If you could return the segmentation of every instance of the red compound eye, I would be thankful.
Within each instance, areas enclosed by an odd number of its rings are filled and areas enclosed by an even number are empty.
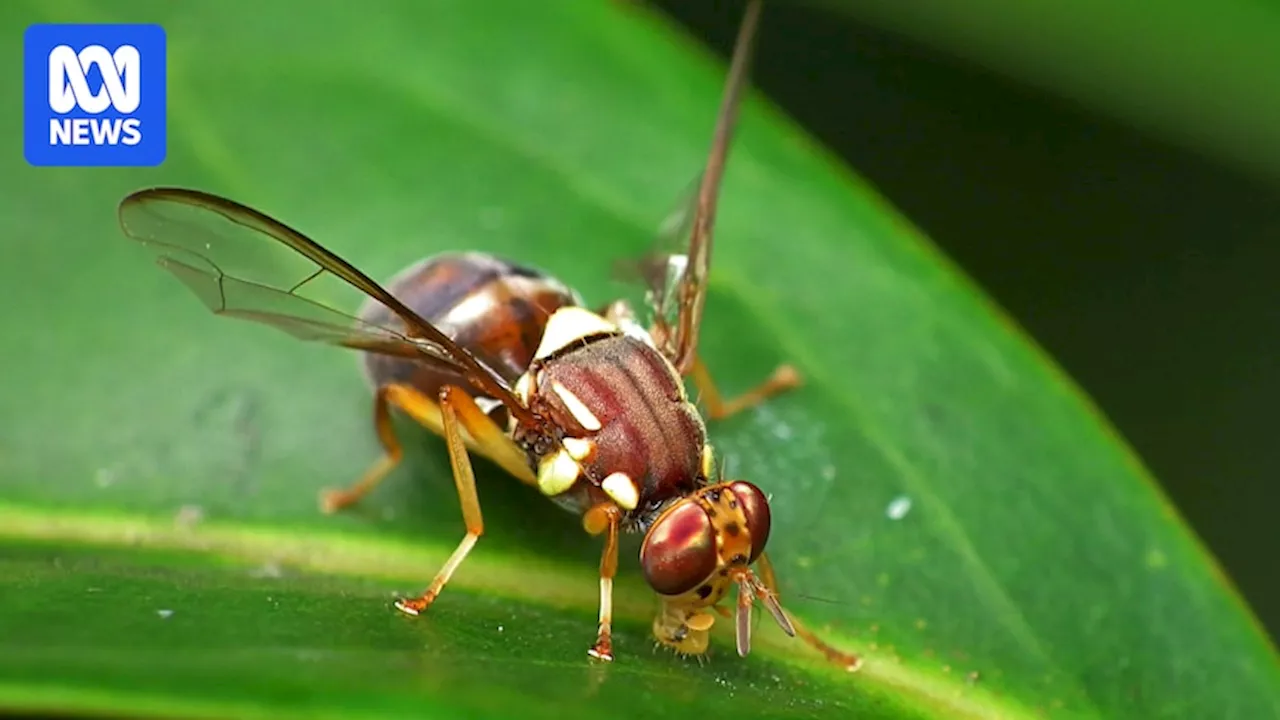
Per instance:
[[[691,590],[708,577],[716,568],[717,555],[711,523],[702,507],[692,500],[683,500],[658,518],[645,537],[640,554],[641,565],[646,579],[656,592],[663,595],[680,595]]]
[[[767,499],[761,490],[749,482],[737,481],[730,484],[730,489],[741,505],[752,542],[752,548],[750,562],[754,562],[765,548],[771,529],[771,513]]]

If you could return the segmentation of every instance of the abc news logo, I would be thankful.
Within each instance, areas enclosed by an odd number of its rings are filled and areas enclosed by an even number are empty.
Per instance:
[[[111,107],[124,116],[136,111],[140,103],[140,54],[133,45],[122,45],[112,53],[101,45],[91,45],[78,52],[66,45],[58,45],[49,54],[49,106],[55,113],[66,115],[78,108],[85,113],[97,115]],[[72,118],[50,118],[50,145],[114,145],[118,143],[133,146],[142,141],[141,120],[133,117],[98,118]],[[96,67],[101,74],[101,89],[95,93],[90,90],[86,71]]]
[[[76,25],[38,24],[29,27],[24,38],[24,149],[29,164],[44,166],[155,166],[164,160],[167,145],[165,33],[159,25]]]

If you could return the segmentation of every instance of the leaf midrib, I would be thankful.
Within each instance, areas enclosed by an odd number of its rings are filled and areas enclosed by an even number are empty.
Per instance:
[[[0,539],[18,542],[75,543],[86,545],[192,552],[248,564],[275,563],[313,573],[381,580],[420,582],[422,569],[447,557],[447,550],[428,544],[299,528],[292,530],[207,520],[190,529],[174,525],[172,519],[130,515],[56,512],[9,503],[0,503]],[[805,672],[816,673],[856,688],[856,682],[871,681],[913,696],[921,706],[946,712],[946,717],[973,718],[1033,718],[1035,714],[1012,699],[961,682],[955,676],[913,666],[877,652],[867,653],[861,671],[846,674],[817,658],[801,643],[768,629],[753,642],[753,655],[768,657]],[[514,562],[477,553],[450,586],[489,593],[512,600],[538,603],[559,608],[577,608],[588,614],[594,611],[595,583],[580,567],[540,556],[519,556]],[[653,609],[640,599],[648,597],[648,590],[633,578],[620,578],[615,593],[615,617],[642,622]],[[842,647],[857,647],[852,639],[834,633],[828,639]]]

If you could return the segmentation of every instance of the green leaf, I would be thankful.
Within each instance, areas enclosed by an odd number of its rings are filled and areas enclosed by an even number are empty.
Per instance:
[[[584,654],[595,634],[597,544],[570,516],[483,462],[478,473],[488,533],[426,617],[407,619],[390,608],[391,594],[420,590],[462,535],[461,519],[440,440],[401,422],[410,450],[401,469],[356,511],[330,518],[316,511],[316,491],[354,479],[379,454],[369,423],[370,398],[351,354],[296,343],[265,328],[216,319],[118,232],[113,213],[119,198],[144,184],[182,184],[231,196],[293,224],[378,278],[444,248],[477,248],[533,262],[558,274],[596,303],[617,291],[605,277],[613,258],[638,252],[702,164],[725,69],[665,23],[631,3],[407,0],[368,7],[350,3],[119,2],[108,5],[3,6],[6,27],[38,21],[161,21],[170,41],[170,149],[167,164],[155,170],[31,169],[10,158],[1,345],[5,383],[0,409],[0,707],[167,715],[265,717],[652,717],[668,713],[722,716],[1263,718],[1280,714],[1280,661],[1245,607],[1124,445],[1070,383],[915,230],[758,96],[748,100],[726,178],[703,353],[725,390],[743,389],[786,360],[806,374],[806,387],[711,429],[734,474],[755,480],[775,497],[773,542],[786,604],[833,643],[867,656],[860,673],[842,673],[763,622],[753,655],[739,659],[722,631],[705,665],[649,651],[653,598],[628,561],[617,588],[617,663],[595,668]],[[0,130],[16,139],[19,113],[9,112]],[[7,97],[17,97],[16,71],[1,81]]]

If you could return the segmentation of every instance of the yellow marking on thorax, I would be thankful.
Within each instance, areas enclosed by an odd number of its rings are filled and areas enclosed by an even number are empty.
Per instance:
[[[601,483],[601,487],[612,500],[625,510],[633,510],[638,506],[639,498],[639,492],[635,484],[629,476],[622,472],[614,472],[606,477]]]
[[[539,464],[537,479],[539,489],[544,495],[551,496],[558,495],[568,490],[577,480],[581,472],[580,467],[567,450],[562,448],[544,457]]]
[[[563,447],[574,460],[581,462],[590,456],[594,449],[594,443],[592,440],[580,438],[567,437],[562,440]]]
[[[714,470],[714,452],[712,447],[709,443],[704,445],[701,463],[701,470],[704,478],[711,478]]]

